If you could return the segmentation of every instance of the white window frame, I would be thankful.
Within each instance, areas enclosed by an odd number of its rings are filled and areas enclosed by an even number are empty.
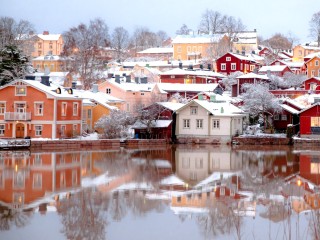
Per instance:
[[[4,114],[6,111],[6,102],[0,102],[0,115],[4,115]]]
[[[42,136],[43,128],[43,126],[41,125],[36,125],[34,126],[35,130],[35,136]]]
[[[35,108],[34,115],[37,116],[43,116],[44,107],[44,103],[42,102],[35,102],[34,105],[34,110]],[[42,107],[39,107],[40,106]]]
[[[231,57],[226,57],[226,61],[231,61]]]
[[[190,119],[183,119],[183,128],[188,129],[190,128]]]
[[[67,102],[62,102],[61,105],[61,116],[66,116],[67,114],[67,104],[68,106]]]
[[[220,129],[220,119],[212,119],[212,128],[215,129]]]
[[[196,128],[199,129],[203,129],[203,119],[196,119]]]
[[[197,115],[198,111],[198,107],[196,106],[191,106],[190,109],[190,114],[193,115]]]
[[[0,124],[0,136],[4,136],[5,134],[5,124]]]
[[[231,70],[236,70],[236,63],[231,63]]]
[[[106,90],[106,94],[111,94],[111,88],[107,88]]]
[[[275,121],[279,120],[279,114],[275,114],[277,115],[274,115],[274,120],[277,120]]]
[[[79,103],[77,102],[73,102],[73,116],[78,116],[79,112]]]
[[[42,187],[42,173],[34,173],[33,176],[33,183],[32,188],[35,189],[41,189]]]
[[[287,121],[287,115],[283,114],[281,116],[281,121]]]
[[[221,63],[221,70],[226,70],[226,64],[225,63]]]
[[[20,86],[16,86],[15,89],[15,96],[26,96],[27,94],[27,87],[22,85],[18,85]]]

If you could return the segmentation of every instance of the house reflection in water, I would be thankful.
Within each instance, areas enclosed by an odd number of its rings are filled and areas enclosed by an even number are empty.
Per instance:
[[[34,153],[32,154],[28,151],[0,151],[0,204],[10,209],[21,210],[36,207],[43,202],[47,204],[48,198],[46,197],[52,197],[60,193],[69,191],[72,189],[80,187],[81,183],[81,174],[80,155],[78,152],[58,153],[60,152],[42,153]],[[41,209],[46,209],[45,204],[41,204]]]

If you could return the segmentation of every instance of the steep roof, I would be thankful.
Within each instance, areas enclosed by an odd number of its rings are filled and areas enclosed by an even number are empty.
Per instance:
[[[244,79],[253,78],[260,79],[269,80],[268,76],[264,74],[258,74],[251,72],[247,74],[246,74],[236,77],[238,79]]]

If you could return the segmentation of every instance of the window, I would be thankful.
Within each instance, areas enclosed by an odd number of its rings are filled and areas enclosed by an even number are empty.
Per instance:
[[[60,179],[60,187],[65,187],[66,185],[66,177],[65,172],[61,172]]]
[[[129,113],[130,109],[130,104],[128,102],[126,105],[126,109]]]
[[[320,127],[320,117],[311,117],[311,127]]]
[[[213,122],[212,127],[215,129],[219,129],[220,127],[220,120],[218,119],[213,119]]]
[[[232,189],[230,191],[230,196],[234,197],[235,195],[235,191],[236,190]]]
[[[311,77],[314,77],[315,75],[315,70],[312,70],[311,73]]]
[[[106,94],[111,94],[111,89],[109,88],[106,89]]]
[[[16,96],[26,96],[26,87],[24,86],[16,86]]]
[[[53,49],[53,48],[52,44],[49,44],[49,49]]]
[[[183,128],[190,128],[190,119],[183,119]]]
[[[38,43],[38,47],[39,49],[42,48],[42,43]]]
[[[203,159],[202,158],[198,159],[200,160],[196,159],[196,168],[201,169],[203,168]]]
[[[182,168],[184,168],[185,169],[190,167],[190,158],[184,158],[183,156],[182,161]]]
[[[6,103],[2,102],[0,102],[0,115],[4,115],[6,107]]]
[[[274,120],[279,120],[279,115],[277,114],[275,115],[274,116]]]
[[[35,136],[41,136],[42,135],[42,131],[43,129],[42,125],[35,125]]]
[[[87,110],[87,115],[90,120],[92,117],[92,110],[90,109]]]
[[[4,136],[5,132],[5,124],[0,124],[0,136]]]
[[[198,107],[192,106],[190,108],[190,114],[193,115],[197,115],[197,113]]]
[[[225,189],[226,188],[222,187],[220,189],[220,195],[223,196],[225,195]]]
[[[174,79],[175,77],[175,75],[171,75],[170,78]]]
[[[78,108],[79,104],[77,103],[73,103],[73,116],[78,116]]]
[[[221,70],[226,70],[226,65],[227,64],[223,63],[221,65]]]
[[[226,61],[231,61],[231,57],[226,57]]]
[[[317,59],[315,62],[315,66],[319,66],[319,61]]]
[[[141,95],[144,95],[144,93],[141,93]]]
[[[42,174],[40,173],[34,173],[33,178],[33,188],[36,189],[41,189],[42,187]]]
[[[187,52],[191,52],[191,46],[188,46],[187,48]]]
[[[24,188],[25,184],[25,177],[22,171],[18,171],[18,172],[14,174],[14,189],[21,188],[19,189]]]
[[[197,179],[197,173],[195,172],[190,172],[190,178],[188,178],[192,181],[196,181]]]
[[[65,136],[66,126],[65,125],[61,125],[61,130],[60,128],[61,136]]]
[[[181,46],[178,46],[177,48],[177,52],[180,53],[182,52],[182,50]]]
[[[42,116],[43,114],[43,103],[35,103],[34,106],[35,110],[34,114],[36,115],[34,116]]]
[[[66,116],[67,112],[67,103],[65,102],[62,103],[61,114],[62,116]]]
[[[72,173],[72,186],[75,186],[77,183],[77,170],[73,170]]]
[[[77,124],[73,124],[73,136],[75,137],[77,134]]]
[[[255,65],[250,65],[250,71],[254,71],[255,67]]]
[[[41,165],[42,163],[42,159],[40,154],[38,153],[36,153],[34,159],[34,165]]]
[[[236,70],[236,63],[231,63],[231,70]]]
[[[281,115],[281,120],[283,121],[287,121],[287,115]]]
[[[197,119],[196,122],[196,128],[201,129],[203,128],[203,119]]]

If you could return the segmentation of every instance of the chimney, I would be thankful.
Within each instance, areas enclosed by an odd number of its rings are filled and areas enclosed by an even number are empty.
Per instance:
[[[49,35],[49,31],[43,31],[43,35]]]
[[[47,86],[50,86],[50,83],[49,78],[51,77],[47,76],[41,76],[41,83]]]
[[[72,82],[72,89],[76,89],[77,82]]]

